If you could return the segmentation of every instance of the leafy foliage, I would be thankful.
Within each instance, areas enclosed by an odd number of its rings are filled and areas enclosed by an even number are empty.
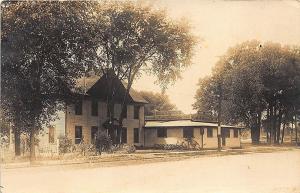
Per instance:
[[[59,153],[61,154],[68,153],[72,151],[73,143],[72,145],[72,140],[66,137],[66,136],[64,137],[60,137],[59,140]]]
[[[2,9],[1,20],[2,25],[1,42],[1,80],[2,102],[3,113],[14,125],[14,127],[22,128],[26,132],[31,133],[31,139],[34,140],[34,136],[43,125],[48,123],[55,118],[55,113],[60,109],[64,109],[63,102],[70,102],[76,79],[82,76],[90,58],[88,55],[91,48],[90,16],[92,4],[83,2],[13,2],[11,3],[2,3]]]
[[[258,142],[259,138],[259,130],[262,120],[268,120],[269,124],[267,127],[269,132],[273,131],[269,135],[277,139],[273,141],[279,142],[280,128],[282,123],[292,121],[292,117],[299,108],[300,90],[300,53],[298,47],[290,47],[268,42],[264,44],[256,40],[245,42],[229,49],[227,53],[222,57],[216,65],[212,76],[206,78],[199,81],[199,88],[196,95],[196,101],[193,107],[199,111],[209,111],[214,117],[218,112],[218,98],[222,97],[222,121],[229,123],[242,123],[251,128],[253,141]]]
[[[127,83],[126,91],[123,102],[121,100],[121,106],[122,112],[118,118],[119,128],[121,128],[126,108],[126,100],[134,80],[140,76],[142,72],[146,72],[156,76],[158,81],[162,88],[166,88],[168,84],[173,82],[179,78],[181,71],[185,69],[190,64],[193,48],[196,42],[194,36],[191,34],[189,25],[184,21],[176,21],[169,18],[164,11],[155,9],[145,4],[131,1],[119,1],[117,2],[107,2],[95,6],[95,17],[97,22],[95,22],[94,29],[96,35],[93,41],[96,45],[94,49],[94,62],[95,64],[94,69],[96,73],[105,75],[110,80],[109,87],[111,88],[108,92],[109,94],[107,98],[110,115],[109,122],[113,121],[115,98],[115,85],[113,76]],[[117,136],[110,136],[114,139]]]
[[[161,93],[156,93],[149,91],[140,91],[139,93],[143,98],[149,102],[149,103],[145,105],[145,115],[153,115],[154,113],[154,111],[166,111],[177,110],[176,105],[171,103],[170,99],[169,99],[168,95]]]
[[[107,151],[111,151],[112,147],[112,141],[110,137],[106,132],[102,130],[98,130],[98,131],[95,136],[95,139],[94,144],[97,152],[100,154],[103,152]]]

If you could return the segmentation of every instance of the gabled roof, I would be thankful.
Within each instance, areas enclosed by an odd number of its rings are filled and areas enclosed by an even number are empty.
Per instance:
[[[86,81],[86,87],[85,87],[87,91],[86,93],[90,96],[101,99],[102,100],[106,100],[110,98],[109,93],[112,93],[112,85],[114,85],[115,100],[119,102],[123,102],[126,91],[126,85],[119,80],[113,72],[101,76],[103,77],[96,79],[94,75],[93,80],[89,81]],[[126,100],[129,103],[148,103],[140,94],[133,89],[131,87],[129,94],[129,95]]]
[[[145,126],[145,128],[165,127],[216,127],[219,125],[216,123],[204,122],[189,120],[174,120],[170,121],[146,121]],[[241,128],[243,127],[237,126],[221,125],[222,128]]]

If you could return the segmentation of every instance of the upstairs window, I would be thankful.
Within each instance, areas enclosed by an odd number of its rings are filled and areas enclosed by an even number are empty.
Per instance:
[[[183,138],[193,138],[194,136],[194,129],[193,128],[185,127],[187,128],[183,128]]]
[[[234,130],[233,128],[234,134],[234,138],[238,138],[238,134],[239,132],[237,128],[235,128]]]
[[[82,115],[82,101],[78,101],[75,105],[75,115]]]
[[[213,128],[207,128],[207,138],[212,138],[213,136]]]
[[[139,116],[140,106],[134,106],[134,119],[139,119]]]
[[[98,116],[98,102],[96,100],[92,100],[91,105],[91,112],[92,116]]]
[[[157,128],[157,137],[163,138],[167,138],[167,128]]]

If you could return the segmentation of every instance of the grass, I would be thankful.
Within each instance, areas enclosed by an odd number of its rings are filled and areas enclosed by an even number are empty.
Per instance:
[[[13,168],[35,166],[52,166],[63,165],[67,167],[69,165],[78,165],[80,168],[85,167],[107,167],[112,166],[127,165],[149,163],[157,162],[176,161],[186,159],[202,157],[210,157],[219,156],[236,155],[256,153],[270,153],[280,151],[291,151],[297,148],[294,146],[278,146],[256,145],[244,144],[243,148],[237,149],[232,149],[222,150],[220,153],[216,150],[187,151],[181,151],[153,150],[138,150],[134,153],[130,154],[104,154],[100,156],[87,156],[89,157],[79,156],[75,157],[73,156],[68,159],[54,159],[49,160],[37,159],[37,161],[32,164],[29,163],[20,158],[18,162],[4,164],[4,168]],[[20,160],[24,161],[22,163]]]

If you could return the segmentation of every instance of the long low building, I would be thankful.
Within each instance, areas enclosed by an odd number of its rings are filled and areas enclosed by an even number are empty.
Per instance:
[[[198,121],[188,120],[172,120],[168,121],[164,120],[159,121],[157,120],[151,120],[146,122],[144,128],[145,131],[144,144],[147,147],[154,147],[157,145],[173,144],[176,145],[180,144],[187,139],[192,139],[202,148],[218,148],[217,123],[202,122]],[[242,127],[235,126],[221,125],[221,137],[222,147],[237,148],[241,146],[240,139],[240,133]]]

